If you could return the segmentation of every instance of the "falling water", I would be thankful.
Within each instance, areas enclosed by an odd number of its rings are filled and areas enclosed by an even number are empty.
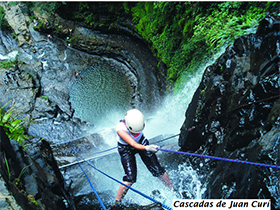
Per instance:
[[[173,199],[186,197],[194,199],[201,199],[205,190],[200,182],[200,178],[192,166],[185,163],[173,161],[178,157],[158,151],[157,155],[161,163],[163,164],[173,183],[181,194],[176,194],[164,186],[162,182],[150,174],[138,156],[137,159],[138,172],[137,181],[133,186],[137,190],[167,205],[172,206]],[[201,80],[204,69],[214,60],[212,60],[200,67],[195,75],[187,77],[184,87],[176,93],[167,96],[162,104],[158,104],[157,109],[152,115],[146,116],[146,126],[144,132],[146,136],[151,142],[173,135],[178,134],[185,118],[185,112]],[[128,86],[119,86],[116,88],[125,90],[118,96],[118,92],[112,92],[104,87],[103,80],[100,75],[100,69],[91,68],[83,75],[84,79],[75,83],[76,87],[82,88],[83,92],[90,95],[91,97],[79,99],[79,94],[75,93],[76,90],[72,89],[72,103],[76,104],[81,103],[84,110],[98,110],[106,114],[106,110],[111,109],[110,104],[113,100],[126,101],[129,94],[122,96]],[[92,181],[95,188],[107,205],[113,202],[120,184],[103,175],[93,169],[85,163],[83,166],[85,171]],[[95,167],[120,181],[122,180],[123,172],[119,156],[116,150],[105,156],[92,159],[90,162]],[[85,195],[93,191],[77,165],[64,171],[64,177],[69,180],[77,179],[73,187],[73,191],[76,196]],[[102,131],[97,133],[99,140],[94,142],[95,146],[101,142],[103,149],[116,146],[116,134],[113,125],[109,123],[107,128]],[[151,201],[130,190],[124,199],[124,202],[133,203],[143,205],[150,204]],[[160,143],[161,147],[174,150],[180,149],[177,145],[178,137],[167,141]],[[76,110],[78,115],[84,116],[84,119],[91,121],[93,117],[87,118],[87,113],[80,110]],[[115,76],[108,75],[108,81],[114,78],[113,85],[118,85]],[[88,89],[97,90],[97,94],[87,93]],[[106,100],[109,100],[109,104],[105,106]],[[126,107],[119,108],[125,110]],[[104,89],[107,93],[103,93]],[[98,118],[98,114],[94,117]],[[93,74],[96,76],[89,76]]]

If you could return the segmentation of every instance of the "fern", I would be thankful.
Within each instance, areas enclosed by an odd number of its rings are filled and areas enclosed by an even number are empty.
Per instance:
[[[17,119],[18,113],[15,113],[13,106],[6,111],[5,110],[5,109],[8,105],[11,102],[8,102],[0,108],[0,127],[1,125],[4,129],[9,139],[12,139],[18,141],[20,145],[21,145],[24,149],[26,145],[26,141],[28,138],[25,134],[25,121],[22,119]]]

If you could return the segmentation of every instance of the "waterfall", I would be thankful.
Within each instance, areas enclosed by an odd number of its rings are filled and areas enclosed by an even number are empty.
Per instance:
[[[183,123],[185,112],[189,103],[201,80],[203,71],[209,62],[200,68],[195,75],[188,77],[184,86],[181,90],[174,94],[166,96],[164,102],[157,106],[157,111],[150,116],[146,116],[146,126],[144,132],[146,136],[152,143],[154,139],[161,140],[164,136],[168,136],[178,134]],[[186,194],[190,198],[202,198],[204,190],[199,177],[196,172],[191,166],[172,160],[179,157],[172,154],[166,154],[158,151],[157,155],[161,163],[166,169],[174,185],[182,193]],[[167,205],[172,205],[172,200],[178,198],[178,196],[165,187],[161,181],[151,175],[146,168],[139,157],[137,156],[137,160],[138,172],[137,181],[132,187],[145,194],[154,198]],[[120,184],[113,181],[96,171],[86,164],[83,164],[84,169],[94,184],[94,186],[104,200],[110,205],[114,200]],[[122,182],[123,170],[118,153],[115,151],[108,155],[96,158],[90,161],[95,167]],[[78,196],[93,192],[86,180],[83,176],[77,164],[70,169],[66,169],[64,173],[64,177],[69,180],[74,180],[73,193]],[[94,149],[98,148],[98,144],[104,149],[116,146],[116,134],[113,127],[110,127],[97,133],[94,139]],[[125,197],[123,202],[134,203],[141,205],[147,205],[152,202],[132,191],[129,191]],[[178,138],[174,138],[166,142],[162,142],[160,146],[166,148],[175,150],[179,149],[177,145]],[[87,153],[82,151],[82,155]],[[110,123],[107,125],[112,126]]]
[[[172,206],[173,199],[184,198],[199,199],[203,198],[203,194],[205,190],[200,181],[202,179],[192,167],[186,163],[174,160],[181,158],[176,154],[167,154],[163,152],[158,152],[157,155],[161,163],[166,169],[174,185],[181,194],[175,194],[165,187],[162,182],[150,174],[138,156],[136,157],[138,170],[137,181],[132,187],[145,194],[152,197],[161,202],[167,205]],[[214,61],[224,50],[220,53],[201,66],[195,74],[191,76],[185,76],[185,82],[183,87],[175,93],[166,96],[162,104],[158,104],[156,111],[149,116],[145,116],[146,120],[146,125],[144,131],[145,135],[152,143],[156,140],[162,140],[163,138],[178,134],[185,118],[185,112],[192,99],[193,95],[200,83],[204,69]],[[110,205],[114,200],[120,184],[115,182],[102,174],[96,171],[86,164],[83,164],[84,169],[94,184],[95,189],[97,190],[107,205]],[[90,162],[95,167],[122,182],[123,170],[119,156],[116,150],[107,155],[92,159]],[[73,191],[76,196],[81,196],[93,192],[77,165],[64,171],[64,177],[69,180],[76,180],[73,185]],[[100,132],[96,132],[96,137],[93,138],[94,152],[99,146],[103,149],[114,147],[116,146],[116,134],[114,130],[114,123],[110,122],[107,127]],[[130,190],[124,198],[124,202],[134,203],[141,205],[149,205],[151,201]],[[174,150],[178,150],[178,137],[159,143],[161,147]],[[120,113],[114,113],[117,115]]]
[[[150,97],[149,93],[158,90],[153,85],[160,81],[151,76],[152,80],[146,80],[150,74],[138,74],[136,79],[145,80],[141,84],[141,88],[135,93],[128,74],[118,70],[127,68],[130,72],[149,69],[149,65],[138,65],[149,58],[150,53],[139,58],[139,62],[129,50],[143,53],[141,48],[134,48],[127,42],[125,37],[92,33],[78,25],[75,32],[81,32],[93,42],[82,39],[81,52],[65,44],[64,40],[57,37],[51,41],[46,36],[34,30],[31,23],[29,28],[32,39],[32,44],[25,44],[20,49],[10,33],[0,31],[0,60],[19,60],[27,79],[34,79],[30,84],[36,83],[35,87],[39,89],[32,97],[31,104],[47,99],[45,103],[39,106],[40,110],[27,111],[28,116],[37,116],[36,124],[30,125],[29,130],[33,136],[53,142],[55,156],[59,166],[69,163],[74,164],[61,170],[64,178],[75,197],[82,197],[81,202],[88,202],[89,206],[98,203],[86,178],[77,164],[69,143],[70,138],[75,138],[75,145],[79,153],[85,158],[92,157],[88,162],[107,174],[121,181],[123,176],[123,170],[119,155],[116,150],[96,155],[96,153],[115,147],[117,143],[116,138],[115,125],[123,116],[126,110],[130,108],[132,98],[141,94]],[[144,112],[146,120],[145,135],[150,141],[165,149],[178,150],[178,135],[185,118],[185,113],[201,80],[205,68],[224,52],[223,49],[206,63],[201,64],[200,68],[195,70],[195,75],[183,75],[181,81],[185,81],[180,90],[166,95],[163,100],[157,101],[161,94],[156,93],[152,101],[156,103],[154,111],[148,114]],[[200,199],[204,198],[205,186],[200,182],[203,178],[191,163],[183,159],[181,154],[159,151],[157,155],[160,162],[165,168],[179,194],[172,192],[159,180],[151,175],[137,154],[138,177],[136,182],[132,187],[145,194],[152,197],[168,206],[172,206],[173,199],[181,198]],[[113,203],[120,184],[110,179],[83,162],[82,167],[103,201],[108,206]],[[122,202],[143,205],[149,205],[151,201],[130,190]],[[279,201],[277,190],[274,186],[277,182],[272,171],[273,177],[267,177],[268,189],[275,198]],[[25,87],[16,88],[17,93],[22,93],[31,87]],[[127,57],[127,62],[110,61],[116,59],[116,53],[119,60]],[[93,50],[98,49],[93,54],[87,54],[82,50]],[[114,58],[105,58],[106,53],[114,55]],[[160,141],[170,136],[177,136],[165,141]],[[279,53],[279,41],[277,43],[277,53]],[[232,65],[228,59],[227,68]],[[96,63],[100,64],[101,68],[93,65]],[[76,111],[72,119],[72,109]],[[55,145],[58,141],[65,145]],[[87,48],[86,43],[94,44]],[[22,98],[31,97],[24,94]],[[145,103],[145,99],[142,107],[150,103]],[[152,85],[149,89],[146,84]],[[27,80],[21,80],[27,84]],[[21,99],[19,105],[23,104]],[[228,186],[224,184],[223,189]],[[81,89],[74,89],[81,86]],[[87,132],[92,132],[89,136]],[[230,189],[234,189],[235,185]]]

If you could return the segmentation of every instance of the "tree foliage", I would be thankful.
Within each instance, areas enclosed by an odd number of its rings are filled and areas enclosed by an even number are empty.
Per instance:
[[[159,58],[163,62],[168,66],[168,77],[171,81],[175,81],[184,73],[191,74],[204,61],[220,49],[225,44],[230,44],[233,40],[239,36],[251,33],[252,29],[256,28],[259,22],[271,8],[278,8],[279,4],[268,2],[139,2],[132,10],[133,19],[135,23],[138,33],[151,44],[154,52]]]

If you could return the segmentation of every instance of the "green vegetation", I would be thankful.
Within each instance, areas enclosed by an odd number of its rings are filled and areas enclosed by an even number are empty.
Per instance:
[[[14,60],[4,61],[0,61],[0,68],[6,69],[10,68],[14,68],[14,66],[19,64],[20,63],[22,62],[18,62],[16,59],[16,57]]]
[[[3,27],[8,27],[8,24],[6,19],[5,18],[5,12],[3,8],[3,7],[0,6],[0,29],[5,28]]]
[[[4,157],[5,161],[5,163],[7,168],[7,172],[9,180],[11,180],[11,174],[9,164],[7,159],[5,155],[5,159]]]
[[[48,100],[49,98],[46,96],[41,96],[42,99]]]
[[[16,179],[15,177],[14,184],[15,186],[19,186],[20,180],[23,174],[24,174],[28,167],[32,166],[30,165],[26,166],[21,170],[21,171],[18,177]],[[5,156],[4,160],[5,158],[5,162],[7,169],[8,177],[10,181],[11,179],[11,174],[9,164],[7,159]]]
[[[18,141],[20,145],[25,149],[26,143],[25,141],[29,138],[25,135],[25,124],[23,119],[18,119],[18,115],[15,111],[13,107],[9,108],[6,112],[5,110],[5,106],[6,108],[8,104],[7,102],[4,106],[0,107],[0,127],[1,125],[4,129],[9,139]]]
[[[244,2],[240,1],[210,2],[170,2],[166,1],[146,2],[52,2],[39,2],[31,1],[25,3],[29,10],[31,21],[34,20],[33,10],[38,9],[43,13],[51,13],[56,12],[64,18],[86,23],[89,27],[109,30],[114,29],[115,23],[122,23],[138,32],[150,45],[155,56],[168,67],[168,79],[178,87],[183,76],[193,74],[199,66],[215,53],[220,50],[222,46],[230,44],[238,37],[250,33],[258,26],[259,22],[268,12],[275,11],[279,14],[279,2]],[[27,138],[24,134],[24,121],[17,118],[13,108],[4,111],[7,104],[0,108],[0,125],[4,127],[9,138],[16,140],[24,147]],[[5,17],[5,10],[0,6],[0,28],[9,27]],[[5,69],[14,66],[14,61],[9,61],[5,62],[0,62],[0,67]],[[47,24],[37,20],[38,25],[37,28],[46,27]],[[50,28],[49,26],[48,30],[58,33],[60,29]],[[135,25],[125,22],[130,19],[133,20]],[[20,2],[9,2],[10,7]],[[70,43],[75,41],[70,36],[69,41]],[[49,99],[43,95],[42,98]]]
[[[27,165],[29,166],[25,166],[21,171],[18,177],[16,179],[15,177],[14,185],[17,186],[19,185],[20,181],[20,179],[25,172],[27,168],[31,166],[32,165]]]
[[[38,203],[33,195],[28,195],[27,197],[29,201],[35,205],[36,206],[38,206]]]
[[[13,67],[15,64],[15,62],[11,61],[0,61],[0,68],[7,69]]]
[[[138,32],[147,42],[151,44],[151,48],[155,56],[168,67],[168,79],[173,82],[180,83],[180,76],[194,73],[199,66],[215,53],[220,50],[222,46],[230,44],[239,36],[251,33],[256,29],[260,20],[265,16],[268,11],[277,10],[279,3],[271,2],[224,2],[155,2],[113,3],[91,3],[85,2],[77,3],[76,8],[69,6],[74,14],[74,20],[85,21],[89,26],[102,27],[106,22],[109,29],[113,28],[113,24],[125,18],[134,20],[135,26],[134,30]]]
[[[139,34],[151,44],[154,52],[168,67],[168,79],[175,82],[184,74],[192,74],[194,70],[210,56],[217,52],[224,44],[229,44],[239,36],[251,33],[253,28],[257,27],[259,22],[271,8],[277,8],[279,4],[268,2],[189,2],[139,2],[132,10],[133,19],[136,24],[136,28]]]
[[[108,3],[104,2],[98,2],[94,3],[90,2],[81,2],[77,4],[75,8],[75,3],[71,6],[74,19],[74,20],[78,21],[82,21],[86,23],[91,27],[107,27],[107,25],[111,25],[108,27],[111,28],[115,25],[112,23],[117,23],[123,18],[129,16],[130,7],[129,5],[133,5],[133,2],[132,4],[117,2],[113,3],[109,2]],[[64,15],[62,11],[60,9],[60,15]],[[70,15],[67,18],[71,19]],[[127,10],[128,14],[126,12]]]
[[[25,4],[29,7],[27,8],[31,11],[35,11],[33,10],[38,9],[40,12],[45,13],[51,13],[55,11],[57,9],[58,9],[61,4],[65,4],[65,2],[60,2],[50,1],[46,2],[36,1],[38,2],[34,1],[27,2],[29,1],[25,2]]]

